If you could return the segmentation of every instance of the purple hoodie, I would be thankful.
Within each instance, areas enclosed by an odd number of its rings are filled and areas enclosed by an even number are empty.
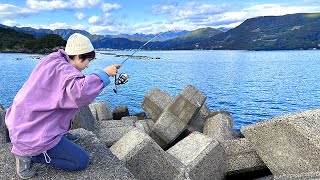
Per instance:
[[[70,128],[71,123],[78,108],[90,104],[110,81],[108,75],[102,70],[98,70],[89,76],[85,76],[71,64],[67,54],[62,50],[50,54],[40,61],[33,71],[28,79],[16,95],[10,108],[8,108],[6,115],[6,124],[9,131],[11,141],[13,146],[12,153],[19,156],[35,156],[47,151],[57,145],[61,138]]]

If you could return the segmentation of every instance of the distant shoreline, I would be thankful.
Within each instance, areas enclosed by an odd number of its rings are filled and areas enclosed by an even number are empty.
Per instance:
[[[58,51],[59,49],[63,49],[65,47],[57,47],[55,48],[46,48],[39,50],[34,51],[27,49],[21,49],[15,50],[17,49],[10,49],[0,50],[0,53],[18,53],[33,54],[50,54],[50,53]]]
[[[320,50],[320,49],[312,48],[314,49],[284,49],[260,50],[252,50],[234,49],[214,49],[210,50],[206,49],[201,49],[183,50],[140,50],[143,51],[262,51],[260,52],[265,51],[305,51]],[[37,51],[25,50],[27,49],[19,50],[4,50],[6,51],[1,50],[0,53],[16,53],[35,54],[44,54],[44,55],[52,53],[57,51],[60,49],[65,49],[63,48],[55,48],[53,49],[44,49]],[[111,51],[135,51],[135,49],[98,49],[100,48],[96,49],[96,52]],[[123,57],[127,56],[129,55],[118,55],[113,53],[105,54],[106,55],[115,55]],[[157,56],[156,58],[152,58],[155,59],[159,59]],[[138,57],[136,58],[142,58],[140,57],[136,56]]]

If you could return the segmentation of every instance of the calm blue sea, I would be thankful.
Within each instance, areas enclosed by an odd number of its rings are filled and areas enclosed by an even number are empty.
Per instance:
[[[234,119],[234,129],[239,130],[241,126],[268,119],[289,113],[312,109],[320,107],[320,51],[313,51],[140,51],[134,55],[141,56],[160,57],[160,59],[141,60],[135,59],[129,59],[119,71],[129,73],[130,79],[127,84],[120,86],[118,95],[112,91],[113,85],[109,85],[95,100],[108,102],[112,108],[127,105],[131,114],[143,111],[141,105],[144,95],[155,86],[175,96],[188,84],[191,84],[207,95],[206,103],[212,111],[219,109],[229,111]],[[39,61],[30,57],[37,54],[0,54],[0,103],[6,108],[10,106],[14,97]],[[91,63],[89,68],[83,72],[88,75],[94,68],[102,68],[115,63],[121,63],[124,59],[101,53],[129,54],[133,51],[99,51],[97,55],[97,59]]]

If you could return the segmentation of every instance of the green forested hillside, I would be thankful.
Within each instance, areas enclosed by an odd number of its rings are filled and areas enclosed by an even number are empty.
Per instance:
[[[151,43],[149,47],[151,48],[149,49],[164,49],[173,50],[192,49],[197,49],[198,45],[197,44],[202,41],[206,39],[208,39],[223,32],[223,31],[208,27],[206,28],[202,28],[192,31],[189,33],[183,36],[177,38],[162,42],[159,42]]]
[[[8,49],[16,49],[23,48],[23,44],[32,39],[35,39],[32,35],[21,32],[11,29],[4,28],[0,28],[0,47],[1,51]]]
[[[35,51],[47,49],[53,49],[57,47],[61,47],[66,45],[66,41],[62,39],[63,38],[58,35],[54,34],[50,34],[43,36],[37,39],[34,39],[29,41],[25,43],[25,48],[29,49],[30,50]]]
[[[309,14],[295,14],[280,16],[270,16],[248,19],[235,28],[203,41],[201,43],[202,48],[207,49],[229,49],[252,50],[282,50],[305,49],[309,49],[320,48],[320,13],[311,13]]]
[[[59,35],[51,34],[45,35],[39,38],[36,38],[29,34],[17,31],[13,29],[5,28],[0,28],[0,52],[23,52],[30,53],[37,52],[41,53],[45,52],[49,52],[53,51],[54,48],[65,46],[66,42],[66,41],[62,39]]]
[[[204,39],[210,38],[214,36],[223,32],[223,31],[216,29],[208,27],[206,28],[201,28],[193,31],[181,37],[177,38],[178,40],[193,41],[198,41]]]
[[[120,49],[137,49],[145,42],[137,41],[132,41],[128,39],[124,38],[104,38],[98,41],[93,42],[93,46],[96,48],[103,48]]]

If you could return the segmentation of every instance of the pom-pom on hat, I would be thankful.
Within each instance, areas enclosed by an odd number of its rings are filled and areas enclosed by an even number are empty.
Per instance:
[[[69,55],[77,55],[84,54],[90,52],[94,50],[93,46],[89,39],[85,36],[81,34],[77,33],[74,33],[68,38],[67,43],[65,48],[65,52]]]

